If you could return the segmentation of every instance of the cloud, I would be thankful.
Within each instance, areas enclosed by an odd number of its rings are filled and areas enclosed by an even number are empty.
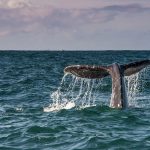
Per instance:
[[[31,5],[30,1],[26,0],[0,0],[0,8],[7,8],[11,9],[22,8],[27,7]]]
[[[104,7],[103,10],[106,11],[121,12],[128,12],[126,13],[135,12],[141,12],[145,11],[150,10],[150,8],[146,7],[141,6],[143,5],[137,4],[131,4],[129,5],[113,5]]]
[[[29,32],[33,32],[43,25],[42,20],[44,18],[51,15],[52,11],[53,8],[52,8],[49,6],[45,8],[32,5],[29,1],[25,0],[1,0],[0,3],[0,34],[1,38],[2,36],[14,33]]]
[[[44,6],[37,6],[33,5],[30,1],[26,0],[0,0],[0,31],[3,31],[0,35],[1,36],[7,35],[12,33],[23,32],[29,33],[32,32],[43,31],[44,29],[47,31],[57,32],[61,32],[63,30],[67,30],[77,28],[80,26],[83,26],[87,24],[98,24],[100,25],[114,20],[115,18],[123,13],[129,14],[133,13],[150,12],[150,8],[148,7],[142,7],[144,6],[138,4],[122,5],[114,5],[106,6],[98,8],[76,9],[78,8],[70,9],[66,9],[55,8],[50,5]]]

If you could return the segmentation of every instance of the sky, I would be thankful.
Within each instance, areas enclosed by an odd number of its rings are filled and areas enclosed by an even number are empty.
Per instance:
[[[69,50],[150,50],[150,0],[0,0],[0,49],[3,50],[62,50],[60,49]]]

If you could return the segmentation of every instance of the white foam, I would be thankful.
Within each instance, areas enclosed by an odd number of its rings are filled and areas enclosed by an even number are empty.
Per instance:
[[[21,112],[23,112],[23,108],[22,107],[18,107],[17,106],[16,111]]]
[[[69,103],[59,104],[53,104],[47,107],[43,108],[43,111],[46,112],[61,111],[59,110],[66,109],[66,110],[69,109],[74,108],[75,107],[75,103],[73,102],[67,102]]]

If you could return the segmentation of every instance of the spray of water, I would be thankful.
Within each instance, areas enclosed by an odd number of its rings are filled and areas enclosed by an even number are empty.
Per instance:
[[[99,105],[104,103],[106,104],[108,103],[108,99],[104,98],[105,97],[104,94],[100,94],[100,92],[101,88],[107,86],[107,85],[104,81],[104,79],[85,79],[77,77],[73,75],[67,74],[66,73],[62,79],[60,86],[56,91],[51,94],[51,99],[54,101],[49,106],[44,108],[45,113],[46,112],[53,111],[57,111],[63,109],[69,109],[75,107],[78,109],[94,106],[96,106],[97,102],[99,102]]]
[[[128,98],[129,106],[134,107],[145,107],[146,105],[144,97],[146,97],[143,95],[146,95],[145,91],[145,87],[150,78],[149,74],[150,72],[150,67],[148,67],[142,70],[142,71],[127,77],[125,77],[126,81],[127,94]]]
[[[51,94],[52,103],[47,107],[43,108],[45,112],[56,111],[63,109],[68,109],[75,108],[79,109],[98,105],[105,105],[109,106],[110,99],[111,93],[110,95],[111,88],[111,83],[109,79],[110,78],[94,79],[86,79],[77,77],[73,75],[67,74],[65,74],[62,79],[60,86],[56,91]],[[130,76],[125,78],[127,90],[127,94],[129,103],[129,106],[136,107],[141,107],[141,103],[138,102],[143,98],[143,94],[145,83],[145,79],[149,79],[149,75],[150,67],[146,69],[145,69],[141,72]],[[107,89],[107,92],[104,90]],[[110,96],[108,97],[109,94]]]

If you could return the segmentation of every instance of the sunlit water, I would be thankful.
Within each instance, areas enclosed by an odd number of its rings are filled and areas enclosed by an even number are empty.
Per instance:
[[[87,79],[83,79],[70,75],[64,75],[63,69],[69,65],[78,64],[101,65],[99,64],[107,65],[115,62],[119,62],[122,64],[134,61],[149,58],[150,60],[150,51],[136,51],[132,52],[128,51],[122,51],[118,52],[112,51],[94,52],[0,52],[0,128],[0,149],[11,150],[15,149],[24,150],[30,149],[41,150],[63,150],[67,149],[71,150],[112,149],[150,149],[150,69],[149,67],[141,72],[132,76],[125,78],[129,103],[130,107],[126,110],[122,110],[109,108],[109,104],[111,95],[111,78],[97,79],[93,80]]]

